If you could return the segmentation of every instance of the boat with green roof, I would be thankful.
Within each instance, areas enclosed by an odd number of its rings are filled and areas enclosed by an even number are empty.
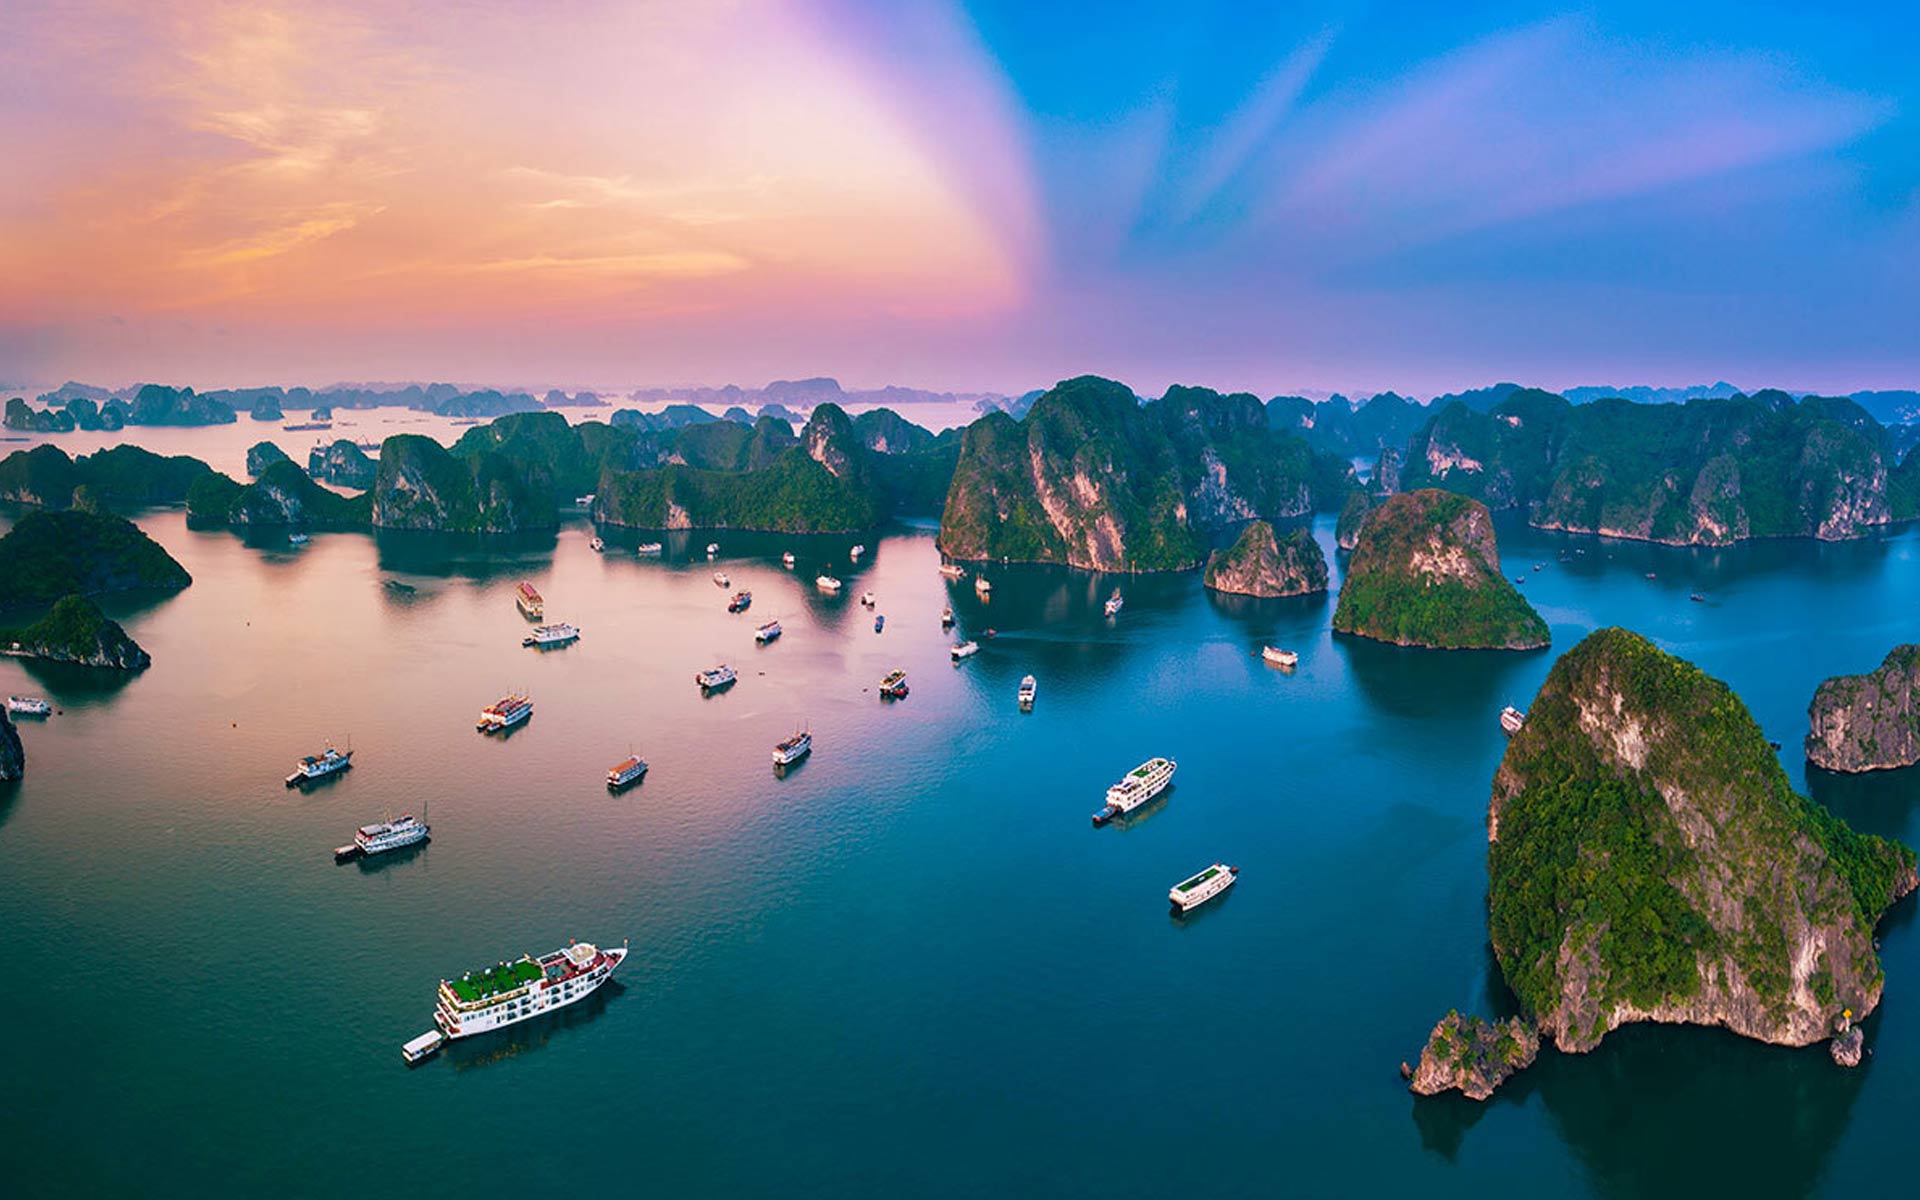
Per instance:
[[[1169,898],[1175,912],[1182,914],[1187,913],[1226,891],[1237,879],[1238,867],[1216,863],[1171,888]]]
[[[565,947],[540,956],[524,955],[519,959],[468,972],[455,979],[442,979],[437,992],[434,1019],[436,1027],[449,1039],[469,1037],[505,1027],[573,1004],[593,993],[608,980],[628,955],[627,947],[602,949],[588,942],[571,942]]]
[[[1106,807],[1092,815],[1095,827],[1105,825],[1116,817],[1133,811],[1161,794],[1170,784],[1177,765],[1172,759],[1156,757],[1138,766],[1106,791]]]

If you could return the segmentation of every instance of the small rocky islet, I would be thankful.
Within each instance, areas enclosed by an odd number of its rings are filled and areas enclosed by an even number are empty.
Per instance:
[[[1274,598],[1307,595],[1327,591],[1329,578],[1325,555],[1308,530],[1298,528],[1279,538],[1267,521],[1252,521],[1230,547],[1210,554],[1203,573],[1203,586],[1219,592],[1265,598]]]
[[[1854,773],[1899,768],[1920,764],[1920,645],[1906,644],[1892,648],[1878,668],[1867,674],[1832,677],[1820,684],[1809,706],[1810,729],[1805,741],[1805,755],[1812,765],[1828,771]]]

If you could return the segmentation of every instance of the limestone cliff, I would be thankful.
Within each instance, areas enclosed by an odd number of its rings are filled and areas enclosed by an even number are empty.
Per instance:
[[[260,441],[248,449],[245,462],[246,472],[249,477],[257,477],[269,466],[277,462],[290,461],[284,451],[272,441]]]
[[[1538,1055],[1540,1035],[1518,1016],[1497,1023],[1452,1011],[1435,1026],[1410,1078],[1410,1091],[1427,1096],[1457,1089],[1474,1101],[1485,1101],[1508,1076],[1529,1066]]]
[[[105,616],[94,602],[76,594],[60,599],[43,619],[24,627],[0,633],[0,641],[8,653],[18,656],[119,670],[141,671],[151,664],[150,656],[115,622]]]
[[[1214,551],[1209,557],[1203,577],[1204,586],[1222,592],[1260,597],[1285,597],[1326,591],[1328,584],[1328,570],[1324,554],[1308,530],[1295,530],[1279,539],[1267,521],[1251,521],[1230,549]]]
[[[1869,674],[1831,677],[1818,686],[1809,708],[1810,731],[1805,740],[1805,756],[1813,765],[1832,771],[1859,772],[1902,767],[1920,762],[1920,645],[1905,644],[1891,650],[1878,668]]]
[[[4,709],[0,709],[0,782],[10,782],[23,778],[25,766],[24,748],[17,729]]]

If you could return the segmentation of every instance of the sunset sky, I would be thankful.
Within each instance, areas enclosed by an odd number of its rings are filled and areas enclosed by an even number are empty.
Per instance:
[[[1570,10],[1511,4],[1163,4],[638,2],[526,4],[26,3],[0,15],[0,383],[169,381],[204,386],[408,379],[607,388],[837,374],[846,384],[1017,391],[1090,370],[1154,391],[1177,380],[1253,390],[1437,391],[1511,378],[1540,384],[1733,382],[1830,390],[1920,385],[1920,22],[1911,4],[1840,7],[1634,4]]]

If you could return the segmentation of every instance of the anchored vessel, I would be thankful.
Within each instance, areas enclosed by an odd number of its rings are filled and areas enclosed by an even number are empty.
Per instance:
[[[1237,879],[1238,867],[1216,863],[1171,888],[1169,898],[1174,910],[1179,913],[1189,912],[1227,890]]]
[[[724,572],[715,572],[712,577],[716,585],[724,588],[730,586],[730,577]]]
[[[885,619],[884,615],[876,614],[874,624],[874,632],[879,633],[883,631],[885,623]]]
[[[953,662],[957,664],[964,659],[978,653],[980,648],[976,641],[969,640],[951,647],[950,654]]]
[[[710,542],[706,547],[706,554],[710,559],[717,556],[719,548],[718,544]]]
[[[857,544],[850,549],[850,560],[857,561],[865,551],[866,547],[862,544]]]
[[[795,564],[795,555],[790,551],[783,553],[782,560],[785,567],[792,568]]]
[[[531,619],[540,619],[544,613],[543,598],[530,582],[521,581],[516,588],[516,604],[523,615]]]
[[[417,819],[410,815],[404,815],[394,820],[361,827],[355,833],[353,842],[335,849],[334,854],[337,863],[364,856],[371,856],[400,849],[430,840],[430,828],[424,819]]]
[[[589,541],[590,549],[597,553],[605,550],[605,542],[601,537],[596,535]]]
[[[481,710],[476,728],[480,731],[489,733],[504,730],[524,722],[531,716],[532,704],[529,697],[516,694],[510,694]]]
[[[985,576],[977,576],[975,582],[975,588],[976,592],[982,595],[990,594],[991,589],[991,584]]]
[[[772,620],[758,627],[755,632],[755,641],[764,644],[781,637],[782,630],[778,620]]]
[[[943,629],[948,629],[952,627],[954,623],[954,614],[951,605],[944,606],[941,616],[941,624]]]
[[[1037,689],[1037,681],[1034,675],[1029,674],[1024,677],[1019,685],[1018,696],[1019,706],[1022,711],[1031,711],[1033,706]]]
[[[829,592],[838,592],[842,586],[841,580],[826,574],[822,574],[816,577],[816,584],[821,590]]]
[[[448,1039],[437,1029],[421,1035],[407,1042],[401,1048],[403,1059],[411,1066],[423,1061],[439,1051]]]
[[[753,594],[749,591],[739,591],[729,598],[728,611],[734,613],[745,611],[751,604]]]
[[[875,606],[877,602],[873,592],[869,590],[863,592],[859,598],[859,603],[864,606],[871,608]]]
[[[787,766],[810,754],[812,747],[811,733],[804,730],[796,733],[789,738],[777,744],[772,750],[772,761],[775,766]]]
[[[1262,649],[1262,656],[1265,661],[1286,668],[1291,668],[1297,665],[1298,659],[1297,652],[1267,646]]]
[[[309,536],[303,532],[296,531],[288,534],[288,542],[292,545],[304,545],[310,541]]]
[[[1106,617],[1115,617],[1121,610],[1124,604],[1124,599],[1120,591],[1117,587],[1105,602],[1104,611]]]
[[[695,677],[697,683],[703,691],[716,689],[733,683],[737,677],[735,669],[728,665],[722,664],[697,673]]]
[[[341,752],[329,744],[321,754],[306,756],[299,760],[294,770],[285,780],[286,786],[291,787],[314,781],[347,769],[351,767],[352,751]]]
[[[6,700],[6,709],[11,715],[28,716],[47,716],[52,712],[48,702],[41,698],[28,696],[12,695]]]
[[[957,580],[964,577],[966,573],[965,569],[957,564],[951,563],[942,563],[939,568],[939,573],[948,579]]]
[[[1527,714],[1511,706],[1506,706],[1502,711],[1499,718],[1502,729],[1509,737],[1517,734],[1524,726]]]
[[[590,943],[575,943],[536,958],[531,956],[466,974],[456,980],[441,980],[437,993],[434,1020],[437,1027],[448,1039],[457,1039],[495,1030],[556,1010],[585,998],[604,984],[629,953],[625,947],[603,950]]]
[[[1130,812],[1158,796],[1170,783],[1177,766],[1172,759],[1156,757],[1142,764],[1108,789],[1106,795],[1106,807],[1093,815],[1093,825],[1104,825],[1117,816]]]
[[[561,623],[539,626],[529,635],[523,639],[523,646],[545,648],[568,644],[580,638],[580,630],[570,623]]]
[[[883,678],[879,686],[879,690],[882,697],[890,699],[904,699],[909,693],[905,670],[896,669]]]
[[[636,547],[636,555],[644,557],[658,557],[662,555],[663,549],[663,544],[658,542],[643,543]]]
[[[648,771],[648,763],[636,755],[631,755],[607,771],[607,785],[610,790],[617,790],[638,781]]]

